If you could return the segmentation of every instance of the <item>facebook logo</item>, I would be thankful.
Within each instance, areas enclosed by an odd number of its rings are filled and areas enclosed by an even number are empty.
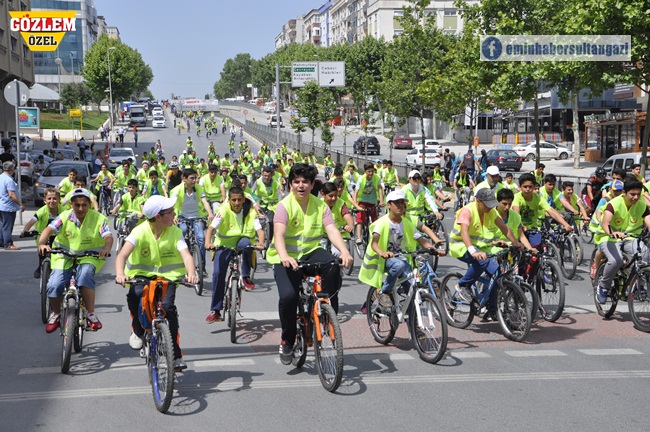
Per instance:
[[[484,57],[489,60],[493,60],[497,59],[501,56],[502,52],[502,45],[499,39],[493,36],[491,36],[483,40],[481,47],[481,52]]]

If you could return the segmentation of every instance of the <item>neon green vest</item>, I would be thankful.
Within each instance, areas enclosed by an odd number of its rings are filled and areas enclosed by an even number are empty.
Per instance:
[[[359,273],[359,281],[379,289],[383,286],[383,277],[385,266],[385,260],[373,251],[370,241]],[[373,233],[377,227],[380,233],[378,244],[379,249],[383,251],[387,251],[389,234],[390,234],[390,220],[387,214],[376,220],[370,227],[370,233]],[[415,227],[409,218],[402,218],[406,252],[412,252],[416,250],[417,246],[416,240],[414,239]]]
[[[309,200],[306,213],[303,212],[293,193],[281,201],[288,214],[288,223],[286,228],[285,237],[286,250],[288,255],[297,260],[320,247],[320,241],[325,233],[325,229],[323,225],[323,216],[326,206],[325,202],[309,194]],[[267,253],[267,262],[270,264],[280,264],[279,256],[273,243]]]
[[[614,210],[614,214],[610,224],[610,232],[623,232],[627,234],[636,235],[640,234],[644,225],[643,216],[647,207],[643,199],[639,199],[639,201],[628,209],[625,203],[623,194],[613,199],[608,203],[612,205]],[[596,235],[600,241],[605,240],[609,242],[619,242],[620,239],[611,238],[604,230],[601,224]]]
[[[489,252],[492,246],[491,243],[495,236],[496,230],[500,229],[495,226],[494,220],[498,217],[498,213],[496,209],[491,210],[485,214],[483,223],[481,223],[476,201],[464,206],[469,209],[471,214],[469,229],[470,237],[472,241],[472,245],[483,252]],[[461,227],[456,221],[450,234],[451,241],[450,244],[450,254],[456,258],[460,258],[465,255],[467,248],[464,243],[461,236]],[[456,214],[457,218],[462,208]]]
[[[170,197],[175,196],[178,198],[174,206],[175,211],[177,216],[181,214],[182,208],[184,202],[185,194],[185,183],[181,183],[173,189],[170,193]],[[201,197],[203,194],[203,189],[201,185],[195,184],[194,186],[197,199],[198,212],[200,217],[206,217],[207,213],[202,201]]]
[[[341,198],[337,198],[337,200],[331,210],[334,221],[338,229],[342,227],[348,225],[341,213],[342,212],[342,208],[345,203]],[[342,237],[346,240],[350,238],[350,233],[344,230],[340,230]]]
[[[218,246],[225,246],[231,248],[235,248],[239,240],[244,237],[251,239],[255,238],[256,232],[254,226],[254,221],[257,216],[256,211],[252,208],[243,220],[243,225],[239,224],[236,214],[232,210],[229,205],[224,205],[218,210],[222,218],[221,223],[215,233],[214,244]]]
[[[506,223],[515,238],[519,239],[519,229],[521,225],[521,217],[518,213],[511,209],[509,209],[508,212],[507,222]],[[509,242],[509,240],[498,227],[495,223],[493,226],[494,232],[494,239],[499,239],[504,240]],[[491,254],[503,249],[494,245],[490,250]]]
[[[59,232],[54,241],[53,246],[62,248],[73,254],[77,254],[87,251],[100,251],[105,245],[105,240],[100,236],[99,231],[103,224],[107,219],[104,215],[90,208],[79,228],[75,223],[69,219],[72,210],[65,211],[59,215],[63,223]],[[72,265],[72,260],[64,256],[57,254],[53,254],[51,258],[52,269],[69,269]],[[100,271],[104,264],[105,260],[93,257],[85,257],[78,260],[79,264],[89,263],[95,266],[96,272]]]
[[[374,174],[370,182],[371,186],[366,187],[368,182],[366,175],[363,175],[358,179],[357,188],[358,191],[357,196],[358,201],[362,202],[366,202],[370,204],[377,204],[379,199],[379,188],[380,178],[378,175]],[[371,195],[374,188],[374,197]]]
[[[121,211],[126,212],[128,211],[130,214],[142,212],[142,206],[145,201],[144,197],[138,194],[137,194],[132,199],[131,194],[127,193],[121,196],[122,202],[120,209]]]
[[[259,199],[261,205],[268,208],[269,210],[274,211],[279,201],[279,197],[278,192],[279,188],[279,184],[276,180],[272,179],[271,184],[268,188],[261,177],[256,182],[255,194]]]
[[[145,199],[151,197],[153,187],[153,183],[151,179],[150,179],[145,182],[146,191],[145,189]],[[164,195],[163,187],[164,183],[161,178],[158,178],[156,184],[157,192],[158,190],[158,195]]]
[[[410,185],[407,185],[402,188],[406,198],[406,215],[415,223],[420,215],[424,214],[424,211],[426,203],[424,188],[416,195],[412,190]]]
[[[398,177],[396,167],[395,169],[394,167],[389,170],[390,169],[386,169],[382,171],[384,184],[391,186],[396,186]]]
[[[125,274],[129,277],[142,276],[146,277],[159,276],[173,281],[179,279],[184,276],[186,272],[183,260],[180,252],[177,248],[177,243],[182,237],[182,232],[179,227],[173,226],[164,229],[158,240],[155,238],[151,229],[151,223],[147,222],[134,228],[131,235],[135,236],[137,244],[128,258],[125,269]]]
[[[223,179],[221,176],[217,175],[213,182],[210,178],[209,173],[202,177],[202,184],[207,200],[213,202],[222,200],[221,183]]]

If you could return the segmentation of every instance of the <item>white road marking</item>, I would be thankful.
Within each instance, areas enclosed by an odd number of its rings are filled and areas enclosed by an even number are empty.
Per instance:
[[[517,351],[503,351],[508,355],[515,357],[545,357],[560,356],[564,356],[568,355],[558,350],[519,350]]]
[[[586,355],[598,356],[599,355],[638,355],[643,354],[637,350],[631,349],[579,349],[578,351]]]
[[[228,358],[224,359],[200,360],[190,362],[194,368],[207,368],[229,366],[250,365],[254,365],[255,361],[252,359],[247,359],[235,358],[229,359]]]
[[[387,360],[393,361],[394,360],[414,360],[414,357],[409,354],[405,353],[369,353],[367,354],[355,354],[354,358],[361,361]]]
[[[453,358],[465,359],[476,358],[488,358],[492,356],[486,352],[476,351],[464,351],[447,351],[447,354]]]

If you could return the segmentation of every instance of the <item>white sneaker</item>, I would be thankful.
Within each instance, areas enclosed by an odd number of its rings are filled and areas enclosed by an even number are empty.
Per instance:
[[[132,349],[136,350],[140,350],[143,346],[143,342],[141,338],[134,333],[132,332],[129,338],[129,344]]]

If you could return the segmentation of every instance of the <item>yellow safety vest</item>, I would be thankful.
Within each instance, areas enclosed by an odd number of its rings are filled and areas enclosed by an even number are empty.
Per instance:
[[[134,228],[131,234],[135,237],[137,243],[127,261],[124,274],[131,278],[137,276],[149,277],[158,276],[174,281],[184,276],[186,272],[182,256],[180,252],[177,248],[177,243],[183,236],[180,228],[173,226],[165,228],[158,239],[155,238],[151,229],[151,223],[147,222]]]
[[[203,184],[202,184],[207,201],[221,201],[223,197],[221,191],[221,183],[223,180],[222,176],[217,175],[213,182],[210,178],[209,173],[202,177]]]
[[[625,203],[623,195],[614,198],[609,202],[614,210],[614,214],[610,224],[610,232],[623,232],[626,234],[636,235],[640,234],[644,225],[643,216],[647,207],[645,202],[641,199],[635,204],[628,209]],[[611,238],[604,230],[601,223],[595,236],[601,241],[616,242],[620,241],[620,239]]]
[[[78,254],[88,251],[100,251],[105,245],[105,240],[99,234],[100,229],[107,219],[104,215],[90,208],[80,227],[76,226],[75,222],[69,219],[72,210],[65,211],[59,215],[63,223],[58,234],[53,243],[53,247],[58,248],[62,248],[73,254]],[[52,269],[59,269],[63,270],[68,269],[72,266],[72,260],[62,255],[57,254],[53,254],[51,259]],[[85,257],[78,260],[78,264],[94,264],[97,273],[104,266],[105,260],[93,257]]]
[[[251,208],[249,212],[243,220],[243,225],[240,224],[236,215],[232,210],[229,205],[223,205],[219,210],[222,220],[220,225],[215,233],[214,244],[218,246],[225,246],[231,248],[235,248],[238,242],[241,238],[246,237],[250,239],[254,239],[256,232],[254,225],[254,221],[257,216],[257,212]]]
[[[271,185],[267,186],[261,177],[256,182],[255,194],[259,199],[261,205],[267,207],[269,210],[274,211],[279,201],[278,191],[280,187],[279,183],[274,179],[271,180]],[[270,190],[266,188],[270,188]]]
[[[342,227],[348,225],[344,218],[342,214],[342,208],[345,203],[341,198],[337,198],[337,200],[331,210],[334,221],[338,229]],[[346,240],[350,238],[350,233],[344,230],[340,230],[342,237]]]
[[[492,246],[491,243],[495,236],[496,231],[499,228],[495,226],[495,221],[499,214],[495,208],[484,214],[483,224],[481,222],[476,202],[472,202],[465,206],[471,213],[469,229],[469,234],[474,247],[484,252],[488,252]],[[456,258],[462,258],[468,250],[464,243],[461,236],[461,227],[457,222],[458,214],[464,209],[459,209],[456,215],[456,221],[450,234],[451,241],[450,244],[450,254]]]
[[[181,183],[172,190],[169,197],[177,196],[177,200],[174,206],[175,211],[177,216],[181,214],[182,209],[186,192],[185,191],[185,184]],[[198,212],[200,217],[207,217],[207,212],[203,204],[201,197],[203,194],[203,187],[195,183],[194,188],[194,192],[197,196],[197,200]]]

